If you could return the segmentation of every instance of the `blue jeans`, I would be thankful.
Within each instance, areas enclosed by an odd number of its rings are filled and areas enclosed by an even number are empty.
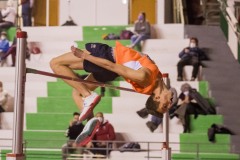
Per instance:
[[[140,45],[140,42],[144,40],[148,39],[151,37],[148,35],[135,35],[131,36],[131,43],[133,46],[133,47],[137,45]]]
[[[23,26],[32,26],[31,15],[31,13],[30,2],[29,2],[22,4],[22,12]]]
[[[151,122],[152,122],[156,125],[158,126],[159,125],[162,123],[162,118],[156,117],[157,116],[152,116],[151,118]]]

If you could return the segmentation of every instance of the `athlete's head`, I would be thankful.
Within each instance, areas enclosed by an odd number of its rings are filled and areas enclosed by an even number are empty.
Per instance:
[[[177,101],[177,94],[175,89],[173,88],[169,89],[171,90],[166,89],[162,90],[162,92],[157,95],[155,94],[153,94],[147,99],[146,106],[147,109],[149,114],[159,117],[163,117],[163,113],[167,112]]]

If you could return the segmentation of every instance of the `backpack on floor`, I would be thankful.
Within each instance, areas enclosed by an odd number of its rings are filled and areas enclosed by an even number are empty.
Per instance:
[[[222,125],[216,124],[212,124],[210,128],[208,128],[208,140],[211,142],[215,142],[215,134],[227,134],[234,135],[234,133],[226,127]]]
[[[139,143],[135,142],[130,142],[125,144],[119,148],[120,152],[130,151],[131,152],[136,152],[140,151],[141,148]]]
[[[120,34],[120,39],[131,39],[131,37],[134,33],[128,30],[122,30]]]

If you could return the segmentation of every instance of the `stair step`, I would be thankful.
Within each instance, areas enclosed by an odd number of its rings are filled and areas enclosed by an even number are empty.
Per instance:
[[[181,152],[199,152],[212,153],[226,153],[230,152],[230,135],[226,134],[216,134],[215,137],[216,142],[214,143],[210,142],[208,139],[207,132],[204,134],[196,134],[192,133],[188,134],[188,133],[180,135],[180,148]]]
[[[27,141],[27,147],[30,148],[45,148],[60,149],[61,147],[68,139],[65,135],[65,131],[64,129],[67,129],[67,125],[63,128],[64,131],[28,131],[24,131],[24,140]]]
[[[71,87],[64,82],[62,81],[60,82],[48,82],[48,87],[47,92],[48,90],[48,96],[51,97],[62,97],[66,96],[67,97],[71,97],[72,95],[72,89],[73,91],[72,87]],[[118,90],[111,89],[109,88],[105,88],[105,95],[106,97],[111,96],[111,97],[118,96],[120,95],[120,91]],[[115,81],[111,82],[111,85],[118,86],[119,86],[119,81]],[[95,90],[99,95],[101,93],[101,89],[100,87]]]
[[[172,156],[172,160],[178,160],[195,159],[204,159],[208,160],[212,159],[223,160],[238,160],[239,158],[240,157],[236,154],[226,153],[188,153],[185,152],[181,153],[173,153]]]
[[[191,132],[192,133],[207,133],[208,129],[209,128],[210,128],[213,123],[218,124],[222,124],[223,122],[223,116],[221,115],[197,115],[199,116],[195,119],[193,115],[192,114],[190,118],[191,126],[190,124]]]
[[[79,111],[75,103],[72,98],[73,97],[38,97],[37,101],[38,111],[40,113],[72,113],[76,111],[78,112]],[[94,111],[100,111],[108,113],[111,113],[112,111],[112,98],[110,97],[102,97],[100,102],[99,103],[95,108]]]

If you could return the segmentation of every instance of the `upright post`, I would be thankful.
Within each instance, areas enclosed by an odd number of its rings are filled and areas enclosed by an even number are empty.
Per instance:
[[[7,153],[6,155],[6,159],[9,160],[22,160],[24,159],[23,146],[23,132],[24,112],[24,97],[25,91],[26,71],[26,66],[25,62],[26,54],[26,48],[27,44],[26,40],[27,36],[27,33],[22,31],[23,32],[17,32],[17,48],[16,46],[17,52],[16,50],[17,58],[17,63],[15,73],[15,88],[14,99],[14,110],[13,131],[13,138],[12,149],[12,153]]]
[[[162,156],[162,160],[171,160],[171,148],[169,146],[169,114],[170,113],[166,112],[163,117],[163,139]],[[161,76],[163,76],[163,80],[167,87],[170,88],[170,82],[168,73],[165,73]]]

